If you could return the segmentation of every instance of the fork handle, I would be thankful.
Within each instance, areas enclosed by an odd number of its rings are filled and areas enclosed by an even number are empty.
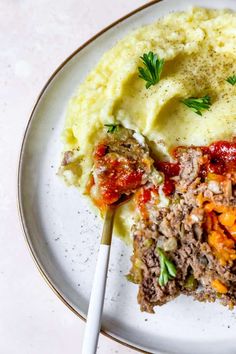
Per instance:
[[[84,338],[82,352],[82,354],[95,354],[96,352],[98,340],[101,324],[101,319],[103,308],[106,285],[108,265],[109,264],[110,248],[112,233],[114,214],[114,210],[108,208],[105,217],[103,231],[96,267],[90,299]]]
[[[109,265],[110,246],[101,244],[100,246],[96,269],[94,277],[92,290],[91,294],[86,326],[83,344],[82,354],[92,354],[96,353],[96,351],[100,329],[101,323],[101,317],[103,308],[105,291],[106,286],[108,263]]]

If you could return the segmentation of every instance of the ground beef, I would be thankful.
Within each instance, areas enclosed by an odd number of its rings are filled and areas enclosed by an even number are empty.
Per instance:
[[[186,191],[190,184],[198,177],[199,173],[200,166],[199,162],[202,156],[202,151],[199,149],[188,149],[187,151],[182,153],[179,158],[180,164],[180,172],[179,177],[180,177],[178,185],[179,190],[184,191]]]

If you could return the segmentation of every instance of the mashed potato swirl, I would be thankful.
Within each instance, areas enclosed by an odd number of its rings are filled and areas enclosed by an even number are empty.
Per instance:
[[[236,14],[227,10],[211,10],[200,8],[194,8],[186,12],[173,13],[153,24],[141,28],[130,34],[116,44],[112,49],[105,53],[97,65],[87,77],[69,103],[64,133],[63,134],[65,142],[64,150],[76,151],[75,164],[70,164],[68,168],[64,170],[64,175],[69,183],[81,187],[84,192],[92,166],[92,152],[100,133],[104,128],[104,124],[115,123],[134,130],[145,136],[155,155],[168,158],[170,150],[177,145],[207,145],[216,140],[232,138],[236,133],[236,87],[229,84],[225,79],[236,73]],[[141,64],[140,55],[152,51],[165,60],[165,63],[160,82],[146,90],[145,83],[138,75],[138,68]],[[205,111],[202,117],[197,115],[179,101],[187,97],[200,97],[206,95],[211,96],[212,104],[209,111]],[[117,218],[117,232],[121,235],[126,235],[131,221],[127,214],[132,215],[132,202],[120,209]]]

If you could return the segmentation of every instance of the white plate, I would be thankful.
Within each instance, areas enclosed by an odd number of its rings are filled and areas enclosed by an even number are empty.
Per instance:
[[[226,7],[236,9],[235,0],[226,0],[164,1],[157,3],[152,3],[121,20],[92,39],[65,61],[51,78],[44,88],[33,110],[26,132],[21,153],[19,169],[19,200],[20,212],[26,238],[37,265],[50,285],[68,307],[84,318],[87,311],[101,229],[101,220],[90,211],[86,201],[75,188],[67,188],[56,175],[60,160],[60,152],[62,148],[60,137],[65,118],[65,111],[68,101],[75,91],[78,85],[98,61],[102,54],[133,29],[155,21],[160,17],[174,10],[188,9],[191,4],[219,8]],[[129,259],[131,252],[120,240],[115,238],[113,242],[102,326],[103,331],[126,344],[154,353],[180,353],[184,354],[215,353],[231,354],[236,353],[236,314],[217,304],[201,304],[183,296],[164,306],[156,309],[156,315],[151,315],[140,312],[136,301],[137,287],[127,282],[124,276],[130,267]]]

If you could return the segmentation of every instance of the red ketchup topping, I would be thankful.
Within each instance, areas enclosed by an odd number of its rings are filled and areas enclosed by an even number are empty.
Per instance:
[[[223,174],[232,172],[236,172],[236,142],[220,141],[219,141],[210,145],[208,149],[208,154],[209,158],[208,167],[209,172],[212,172],[218,174]]]
[[[173,180],[166,178],[165,178],[163,187],[163,191],[166,196],[169,196],[174,193],[175,189],[175,182]]]
[[[159,161],[155,163],[155,168],[156,166],[157,170],[163,173],[165,177],[163,189],[164,194],[167,196],[168,196],[174,193],[175,189],[175,182],[170,178],[179,175],[180,169],[180,165],[177,163],[161,162]]]
[[[165,162],[157,161],[159,162],[155,162],[155,167],[156,167],[158,171],[163,172],[166,177],[173,177],[178,175],[180,171],[180,165],[177,163],[173,163]]]
[[[143,218],[145,218],[147,219],[149,215],[146,205],[151,199],[152,195],[150,194],[153,193],[158,194],[158,187],[153,186],[149,187],[144,186],[144,187],[138,190],[136,194],[136,198],[138,206],[139,209],[142,214]]]
[[[107,148],[108,147],[104,144],[99,144],[96,148],[94,152],[94,156],[95,158],[99,158],[105,156]]]
[[[127,194],[141,186],[143,172],[139,169],[127,159],[123,158],[119,160],[111,156],[106,154],[107,147],[101,143],[96,149],[94,155],[96,162],[96,168],[101,171],[98,177],[98,181],[100,189],[102,202],[104,204],[109,205],[115,202],[119,199],[122,194],[127,193]]]
[[[139,199],[139,205],[141,205],[145,204],[151,200],[151,194],[152,188],[143,188],[140,193],[139,196],[138,201]]]
[[[142,176],[142,172],[138,171],[126,170],[122,168],[122,164],[110,170],[106,176],[100,184],[101,191],[102,197],[104,203],[109,205],[115,202],[119,199],[121,195],[125,193],[129,193],[133,190],[138,188],[141,184]]]

